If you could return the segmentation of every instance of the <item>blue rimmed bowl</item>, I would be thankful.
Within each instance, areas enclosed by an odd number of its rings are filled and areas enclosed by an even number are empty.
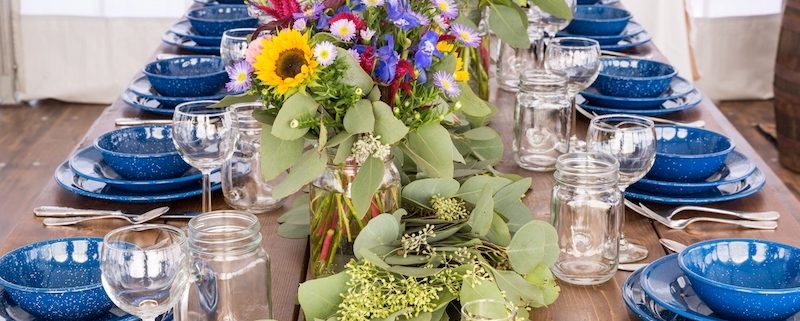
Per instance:
[[[678,73],[671,65],[652,60],[618,57],[605,57],[601,59],[601,67],[596,81],[591,85],[604,95],[620,97],[655,97],[660,95],[668,89],[672,80]]]
[[[678,255],[678,265],[685,274],[698,297],[714,312],[724,318],[734,320],[750,320],[759,321],[784,320],[800,312],[800,248],[785,244],[765,240],[747,239],[717,239],[693,244]]]
[[[145,66],[143,72],[156,90],[164,96],[177,97],[188,97],[209,96],[215,94],[221,90],[228,79],[223,61],[220,57],[212,56],[180,56],[172,58],[152,62]]]
[[[97,138],[94,146],[102,154],[104,162],[124,178],[132,180],[157,180],[173,178],[183,175],[191,166],[182,159],[173,143],[171,131],[171,126],[137,126],[116,130],[106,133]]]
[[[88,319],[106,312],[114,305],[102,288],[99,253],[102,242],[101,238],[76,237],[49,240],[31,244],[15,249],[0,258],[0,283],[15,303],[27,312],[39,318],[50,320],[71,320]]]
[[[578,5],[573,16],[572,20],[566,29],[570,34],[593,36],[601,36],[618,35],[624,30],[632,16],[627,10],[603,5]]]
[[[188,12],[186,16],[194,30],[196,30],[200,35],[209,36],[222,36],[225,30],[240,28],[256,28],[258,19],[249,15],[246,5],[217,5],[197,8]]]
[[[188,20],[182,20],[174,24],[170,29],[170,31],[177,35],[182,37],[186,37],[192,40],[196,43],[201,46],[213,46],[220,47],[222,36],[206,36],[198,34],[196,31],[192,29],[191,25]]]
[[[681,182],[698,182],[703,181],[715,174],[723,167],[726,159],[735,146],[732,140],[721,134],[706,129],[668,125],[655,126],[656,138],[656,155],[654,164],[647,175],[648,178],[662,181]]]

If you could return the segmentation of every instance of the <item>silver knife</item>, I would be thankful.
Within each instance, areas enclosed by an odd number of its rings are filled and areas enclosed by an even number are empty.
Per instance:
[[[86,209],[78,209],[66,207],[50,206],[41,206],[34,209],[35,216],[40,217],[68,217],[91,216],[122,215],[120,216],[135,217],[139,215],[125,213],[121,211]],[[162,219],[180,219],[187,220],[199,215],[199,212],[191,211],[186,211],[188,212],[169,214],[163,215],[158,218]]]
[[[171,125],[173,120],[155,119],[151,119],[129,118],[119,118],[115,120],[116,126],[127,126],[150,125]]]

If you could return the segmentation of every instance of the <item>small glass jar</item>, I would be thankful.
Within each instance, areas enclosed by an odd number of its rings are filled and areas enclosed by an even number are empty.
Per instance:
[[[522,80],[515,110],[515,117],[514,138],[512,148],[515,161],[522,168],[533,171],[552,171],[555,167],[556,161],[559,156],[569,151],[571,128],[571,107],[566,90],[567,79],[564,75],[547,72],[543,70],[526,71],[522,76]]]
[[[619,163],[614,157],[601,153],[570,153],[559,156],[555,175],[556,183],[552,190],[551,199],[551,217],[558,232],[560,255],[551,270],[556,277],[565,282],[580,285],[592,285],[604,283],[613,277],[617,270],[621,217],[619,213],[622,206],[622,195],[617,186],[619,174]]]
[[[262,124],[253,117],[253,112],[263,110],[263,104],[259,103],[234,104],[230,107],[234,120],[234,125],[238,130],[239,134],[233,155],[222,165],[222,184],[224,197],[227,204],[236,209],[256,213],[268,212],[282,206],[282,200],[273,198],[272,190],[285,176],[285,172],[272,180],[266,180],[262,174],[260,158],[260,144]]]
[[[538,69],[542,69],[541,62],[543,54],[538,52],[542,46],[543,40],[543,31],[538,20],[540,19],[535,10],[527,9],[528,25],[527,33],[532,46],[528,48],[514,48],[507,44],[500,42],[498,46],[498,51],[496,67],[497,82],[500,89],[510,92],[518,92],[522,74],[525,71]]]
[[[384,174],[378,190],[373,196],[369,209],[366,214],[357,213],[353,207],[351,195],[353,183],[360,166],[351,157],[342,164],[328,163],[325,172],[311,183],[309,208],[311,213],[310,236],[310,259],[311,277],[314,278],[333,274],[344,269],[345,264],[354,258],[353,243],[360,232],[370,219],[382,213],[392,213],[400,207],[400,190],[401,184],[399,172],[390,155],[384,162]]]
[[[234,211],[213,211],[191,219],[188,224],[189,247],[193,257],[196,277],[175,311],[177,320],[194,321],[244,321],[272,319],[270,258],[262,246],[261,226],[256,216],[249,213]]]

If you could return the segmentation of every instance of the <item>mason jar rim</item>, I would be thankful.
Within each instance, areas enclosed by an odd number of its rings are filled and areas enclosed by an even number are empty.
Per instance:
[[[250,213],[233,210],[220,210],[204,213],[191,219],[188,224],[189,233],[189,245],[192,250],[196,252],[207,253],[216,253],[220,252],[233,253],[240,251],[249,251],[261,246],[260,245],[262,237],[260,231],[260,223],[257,217]]]
[[[561,155],[557,159],[555,176],[557,180],[562,181],[561,178],[568,176],[592,178],[608,178],[604,181],[597,181],[598,185],[605,185],[616,184],[618,181],[619,162],[616,158],[606,153],[598,152],[574,152]]]

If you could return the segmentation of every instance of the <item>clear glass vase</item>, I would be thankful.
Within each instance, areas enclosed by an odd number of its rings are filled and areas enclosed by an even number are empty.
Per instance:
[[[310,184],[310,210],[311,214],[310,235],[310,257],[311,277],[314,278],[329,275],[343,270],[345,264],[354,257],[353,246],[355,239],[370,219],[382,213],[390,213],[400,208],[400,191],[401,185],[399,172],[390,156],[384,163],[384,175],[377,193],[373,195],[369,209],[366,214],[357,213],[354,208],[351,196],[352,186],[359,168],[353,159],[349,159],[342,164],[335,164],[329,163],[324,173]]]

